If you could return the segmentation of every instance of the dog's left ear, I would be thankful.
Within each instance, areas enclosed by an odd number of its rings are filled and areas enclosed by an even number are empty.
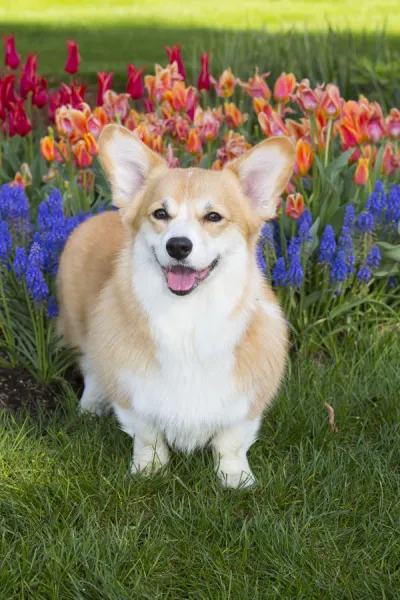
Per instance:
[[[224,168],[233,172],[239,179],[243,192],[250,200],[254,208],[263,220],[272,219],[276,213],[276,208],[279,197],[285,188],[292,174],[295,161],[295,147],[291,140],[286,136],[270,138],[260,143],[251,149],[242,156],[228,163]]]

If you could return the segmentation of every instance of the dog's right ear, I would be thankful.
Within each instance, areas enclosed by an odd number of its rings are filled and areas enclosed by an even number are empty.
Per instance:
[[[99,154],[102,164],[111,183],[113,199],[113,204],[119,208],[127,207],[141,188],[152,171],[158,168],[168,168],[166,161],[160,156],[151,150],[129,130],[123,126],[111,124],[103,129],[99,139]]]

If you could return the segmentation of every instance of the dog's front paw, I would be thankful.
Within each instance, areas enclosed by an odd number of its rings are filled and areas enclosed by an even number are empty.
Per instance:
[[[252,486],[257,482],[251,470],[247,461],[234,459],[232,460],[221,460],[217,473],[223,485],[228,488],[247,488]]]
[[[168,448],[160,447],[155,453],[153,448],[134,454],[130,470],[132,475],[140,475],[146,477],[150,476],[164,468],[168,464],[169,458]]]

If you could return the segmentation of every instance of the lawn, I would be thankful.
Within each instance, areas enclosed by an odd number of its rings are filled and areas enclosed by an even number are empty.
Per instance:
[[[399,410],[398,393],[400,382],[398,337],[374,331],[338,347],[335,358],[295,356],[277,401],[265,419],[260,439],[250,452],[250,462],[259,481],[257,488],[244,492],[223,491],[212,472],[211,458],[206,452],[190,456],[174,455],[168,476],[144,480],[132,479],[127,473],[132,444],[111,418],[99,419],[78,417],[72,397],[52,415],[41,412],[35,417],[3,414],[1,418],[0,457],[0,500],[1,536],[0,597],[9,600],[16,598],[115,600],[132,598],[161,599],[252,599],[261,598],[336,599],[397,598],[400,587],[400,485]],[[328,401],[334,408],[339,432],[330,432],[324,401]]]

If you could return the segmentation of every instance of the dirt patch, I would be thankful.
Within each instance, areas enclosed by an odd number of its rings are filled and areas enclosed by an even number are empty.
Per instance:
[[[34,379],[26,369],[18,367],[11,369],[0,369],[0,410],[15,411],[26,407],[31,414],[35,414],[39,408],[43,408],[49,411],[54,411],[59,401],[60,389],[59,385],[48,385],[40,383]],[[72,371],[66,378],[74,390],[79,395],[82,388],[82,380],[80,376],[76,371]]]

